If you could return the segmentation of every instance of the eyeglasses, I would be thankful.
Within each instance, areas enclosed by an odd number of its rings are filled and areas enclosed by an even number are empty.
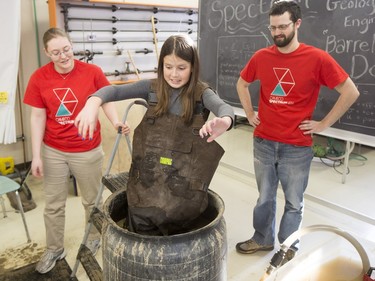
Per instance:
[[[293,21],[287,24],[283,24],[278,26],[271,26],[273,25],[268,26],[268,29],[272,32],[276,31],[278,29],[281,31],[285,31],[289,26],[290,24],[294,23]]]
[[[61,50],[54,50],[48,54],[51,56],[57,58],[61,56],[63,53],[66,56],[71,54],[72,52],[73,51],[71,46],[67,46]]]

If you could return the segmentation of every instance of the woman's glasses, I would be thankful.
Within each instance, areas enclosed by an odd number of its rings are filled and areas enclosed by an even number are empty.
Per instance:
[[[66,56],[72,53],[72,51],[73,51],[71,46],[67,46],[65,47],[61,50],[54,50],[49,53],[50,55],[51,56],[57,58],[61,56],[63,53]]]

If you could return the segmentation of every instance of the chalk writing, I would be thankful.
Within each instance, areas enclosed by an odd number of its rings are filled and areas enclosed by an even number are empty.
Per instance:
[[[358,31],[362,34],[363,34],[369,31],[369,27],[373,24],[374,24],[375,18],[375,16],[366,17],[362,19],[354,18],[350,15],[351,16],[346,16],[344,19],[344,26],[347,27],[358,27],[363,28]]]
[[[328,0],[326,4],[326,8],[328,11],[341,10],[343,11],[347,10],[360,9],[371,9],[369,14],[375,14],[375,0],[343,0],[339,1],[335,0]]]
[[[209,15],[207,22],[210,28],[215,29],[220,29],[229,34],[234,34],[240,31],[254,32],[263,26],[259,21],[261,15],[267,15],[272,4],[269,0],[263,0],[255,1],[255,3],[248,2],[244,3],[230,4],[229,5],[221,0],[216,0],[211,3]],[[309,6],[309,0],[299,0],[298,2],[308,8]],[[267,20],[267,16],[262,16],[263,19]]]
[[[297,0],[302,10],[302,23],[298,33],[299,41],[318,47],[326,51],[341,65],[354,81],[360,92],[360,96],[357,101],[332,127],[348,131],[375,136],[375,0],[325,0],[320,1],[306,0]],[[241,107],[236,90],[236,84],[240,72],[253,54],[259,49],[273,44],[271,34],[267,29],[269,22],[268,14],[273,0],[202,0],[200,4],[200,33],[199,50],[202,60],[202,68],[203,78],[217,89],[218,93],[224,100],[237,107]],[[326,87],[322,87],[314,115],[314,119],[321,120],[331,109],[337,100],[338,95]],[[259,83],[255,82],[250,85],[252,103],[256,110],[259,97]],[[279,99],[273,99],[272,102],[279,103]]]

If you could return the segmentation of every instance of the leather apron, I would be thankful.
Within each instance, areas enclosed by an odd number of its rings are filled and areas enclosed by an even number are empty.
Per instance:
[[[191,124],[187,125],[181,117],[171,114],[156,117],[154,113],[155,104],[149,103],[149,107],[142,120],[134,132],[133,141],[132,160],[127,187],[127,194],[130,229],[134,232],[151,235],[170,235],[187,231],[190,224],[204,212],[208,203],[208,188],[220,160],[224,153],[223,148],[215,141],[207,143],[207,138],[199,137],[199,131],[207,119],[209,111],[202,106],[202,101],[196,102],[195,110]]]

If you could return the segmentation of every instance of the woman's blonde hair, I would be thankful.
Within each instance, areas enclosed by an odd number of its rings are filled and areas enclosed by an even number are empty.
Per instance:
[[[71,42],[69,35],[63,30],[62,29],[53,27],[53,28],[48,29],[44,34],[43,37],[43,43],[45,50],[47,50],[49,41],[55,38],[62,37],[66,38]]]

